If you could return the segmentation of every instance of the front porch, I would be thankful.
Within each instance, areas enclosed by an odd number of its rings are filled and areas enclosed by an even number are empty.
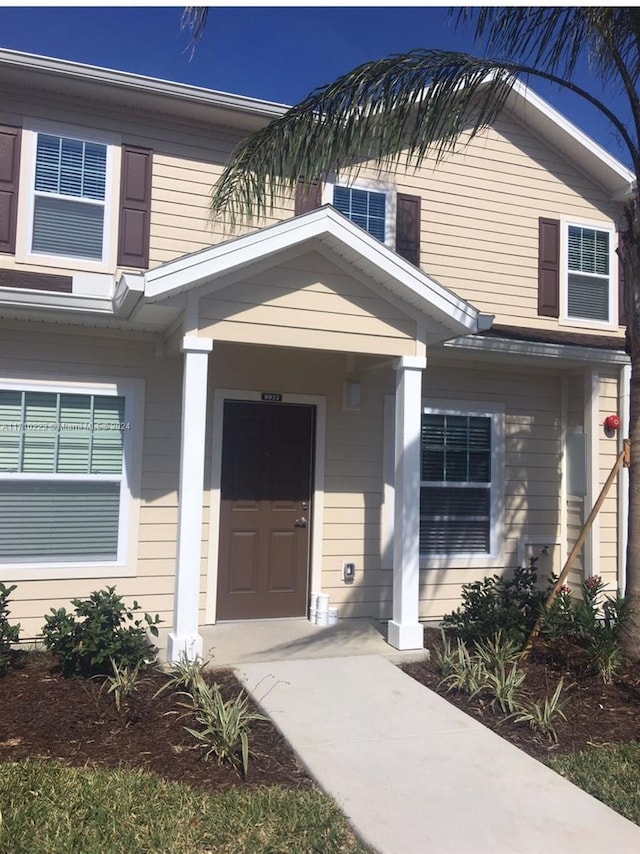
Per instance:
[[[422,649],[423,631],[419,621],[419,518],[422,379],[429,346],[477,331],[490,321],[467,304],[328,207],[186,257],[145,274],[145,303],[182,305],[182,316],[166,343],[184,359],[174,624],[167,637],[169,659],[207,655],[202,624],[239,619],[298,617],[307,615],[309,594],[333,585],[354,553],[359,556],[359,572],[368,571],[368,585],[384,598],[369,610],[364,600],[357,616],[388,616],[388,642],[398,650]],[[382,567],[379,512],[384,490],[382,441],[385,417],[384,395],[393,400],[393,450],[387,504],[392,520],[392,561]],[[311,410],[311,441],[297,445],[300,432],[310,432],[301,420],[265,417],[267,409]],[[330,509],[345,512],[345,519],[324,516],[326,494],[349,494],[351,502],[335,502]],[[342,413],[361,410],[359,390],[367,388],[361,416],[345,430]],[[299,471],[310,448],[313,458],[305,476]],[[363,442],[370,444],[373,456],[357,457]],[[331,525],[344,533],[330,535]],[[342,445],[342,457],[333,450]]]
[[[385,622],[364,618],[342,619],[336,626],[324,627],[313,625],[306,619],[266,620],[243,621],[202,625],[200,629],[203,642],[203,659],[218,667],[235,667],[250,663],[296,659],[335,658],[347,656],[379,655],[395,663],[402,663],[423,660],[429,653],[424,649],[399,651],[387,643],[387,626]],[[169,629],[161,629],[158,641],[161,660],[165,660]]]

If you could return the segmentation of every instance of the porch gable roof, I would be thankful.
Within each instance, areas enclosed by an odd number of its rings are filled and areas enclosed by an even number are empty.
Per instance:
[[[412,314],[422,314],[443,327],[442,339],[485,331],[490,327],[493,317],[484,314],[350,221],[330,205],[315,210],[170,261],[144,274],[144,303],[160,303],[174,296],[198,289],[202,297],[225,287],[244,270],[249,277],[254,266],[272,262],[275,267],[284,255],[298,250],[304,252],[316,248],[343,265],[352,267],[355,274],[371,281],[382,291],[401,301]]]

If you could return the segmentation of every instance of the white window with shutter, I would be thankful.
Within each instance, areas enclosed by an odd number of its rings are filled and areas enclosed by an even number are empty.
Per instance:
[[[74,567],[124,566],[128,558],[133,439],[135,431],[133,389],[115,385],[82,389],[44,384],[0,383],[0,569],[12,567],[15,578],[24,567],[68,568],[69,575],[74,576]]]
[[[396,185],[387,182],[359,177],[354,183],[334,175],[328,177],[323,186],[322,197],[322,204],[330,204],[352,222],[362,228],[378,240],[391,248],[395,248],[397,204],[396,199]]]
[[[48,265],[99,271],[112,264],[115,256],[115,217],[117,213],[117,185],[120,169],[120,135],[69,126],[27,122],[24,131],[24,156],[29,172],[29,192],[23,195],[20,216],[25,228],[18,237],[23,260],[45,260]]]
[[[614,229],[570,222],[565,224],[564,239],[564,286],[563,313],[565,320],[576,325],[617,325],[617,265],[615,257],[615,234]]]
[[[497,555],[500,547],[499,536],[501,499],[502,413],[498,411],[480,411],[425,407],[421,416],[420,555],[430,557],[463,555],[473,557]]]
[[[385,230],[387,197],[386,193],[351,187],[335,185],[333,196],[333,205],[351,221],[360,226],[374,237],[384,243],[386,237]]]

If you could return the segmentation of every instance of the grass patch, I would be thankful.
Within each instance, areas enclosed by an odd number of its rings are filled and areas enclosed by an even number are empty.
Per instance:
[[[640,825],[640,743],[636,742],[605,746],[594,746],[581,752],[570,755],[557,757],[548,762],[549,766],[573,783],[630,820]]]
[[[28,761],[0,765],[0,854],[32,854],[35,850],[54,854],[199,854],[251,854],[295,851],[299,854],[350,852],[364,854],[369,850],[356,840],[344,816],[330,799],[315,790],[289,790],[277,787],[250,789],[231,788],[211,794],[140,770],[108,771],[68,767],[56,762]]]

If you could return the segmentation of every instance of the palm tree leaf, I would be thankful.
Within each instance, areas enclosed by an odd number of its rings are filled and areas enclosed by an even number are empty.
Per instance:
[[[524,70],[521,66],[476,58],[464,53],[427,50],[417,50],[362,65],[327,86],[318,89],[282,116],[252,135],[238,147],[214,189],[211,206],[214,215],[224,214],[233,225],[240,218],[251,219],[272,209],[274,196],[295,186],[301,175],[310,180],[347,167],[357,170],[362,163],[371,160],[391,165],[406,157],[406,164],[419,167],[428,152],[440,159],[455,148],[465,131],[468,140],[492,121],[502,108],[511,88],[514,73]]]
[[[373,161],[387,168],[419,168],[427,154],[437,162],[492,123],[503,108],[516,76],[538,76],[572,90],[599,109],[617,130],[628,147],[635,166],[640,170],[638,147],[628,128],[610,109],[578,85],[549,71],[513,61],[477,58],[465,53],[430,50],[416,50],[361,65],[332,83],[318,89],[267,126],[254,133],[237,148],[213,190],[211,208],[213,217],[224,217],[232,228],[239,220],[251,220],[271,212],[278,195],[290,192],[302,176],[307,182],[347,168],[353,178],[364,163]],[[505,11],[504,47],[512,46],[517,19],[523,21],[525,48],[535,35],[528,18],[515,14],[526,10]],[[574,10],[554,10],[547,27],[559,26]],[[489,17],[480,18],[479,29],[488,25]],[[549,62],[554,65],[554,53]]]

